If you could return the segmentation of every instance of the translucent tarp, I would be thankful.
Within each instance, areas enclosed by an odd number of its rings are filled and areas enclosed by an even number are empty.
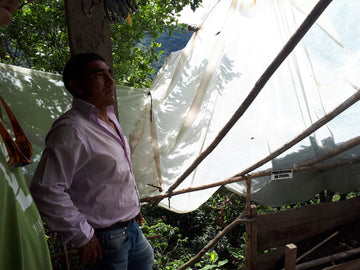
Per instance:
[[[218,1],[206,11],[198,30],[183,50],[172,54],[153,83],[151,91],[161,160],[163,189],[167,189],[192,163],[195,159],[213,140],[240,105],[265,70],[318,1],[263,0],[253,1],[223,1]],[[216,148],[177,189],[202,185],[225,179],[242,171],[285,144],[356,92],[360,82],[359,41],[360,3],[354,0],[346,1],[340,0],[332,3],[294,51],[278,69],[251,106]],[[280,205],[309,199],[315,194],[324,189],[342,192],[358,189],[360,182],[357,164],[321,174],[316,172],[296,173],[292,179],[285,181],[271,181],[269,176],[253,180],[252,197],[255,201],[268,205]],[[341,143],[359,135],[359,104],[358,103],[274,160],[256,170],[289,168],[298,163],[311,159],[337,147]],[[179,212],[195,209],[209,197],[217,188],[172,197],[168,206],[168,199],[162,200],[162,205]],[[243,183],[227,186],[234,191],[244,195],[246,188]],[[354,149],[336,158],[341,158],[360,154]]]
[[[154,81],[151,89],[135,89],[118,86],[117,91],[120,122],[131,145],[134,170],[141,197],[145,197],[165,192],[208,146],[242,103],[266,68],[276,56],[313,7],[318,1],[272,0],[242,1],[218,0],[206,10],[198,30],[183,50],[172,53]],[[288,142],[355,93],[360,84],[360,2],[356,0],[334,0],[325,12],[301,42],[275,73],[248,109],[221,142],[177,189],[208,184],[225,179],[241,172]],[[43,148],[43,140],[53,120],[70,106],[70,97],[64,90],[59,76],[16,67],[0,65],[0,80],[1,94],[8,103],[34,146],[34,164],[25,168],[28,182]],[[312,171],[293,174],[292,179],[271,181],[270,176],[252,180],[252,199],[266,205],[280,205],[307,200],[323,189],[343,193],[356,190],[360,187],[359,165],[353,164],[322,173]],[[341,144],[359,135],[360,106],[359,101],[324,126],[274,159],[254,171],[290,168],[294,165],[312,159],[336,148]],[[186,212],[196,209],[214,193],[217,188],[174,196],[163,200],[160,205],[176,212]],[[356,147],[326,162],[359,157],[360,147]],[[226,186],[239,194],[245,194],[246,188],[242,182]]]

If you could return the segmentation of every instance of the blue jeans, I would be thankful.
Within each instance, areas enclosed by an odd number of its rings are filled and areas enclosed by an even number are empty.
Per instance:
[[[86,266],[85,269],[92,270],[151,270],[153,265],[154,256],[152,247],[143,234],[136,221],[131,221],[127,227],[122,228],[109,231],[95,232],[96,235],[102,247],[103,255],[102,259],[97,260],[94,266]]]

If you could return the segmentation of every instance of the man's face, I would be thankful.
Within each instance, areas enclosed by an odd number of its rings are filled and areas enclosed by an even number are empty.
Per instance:
[[[100,110],[105,109],[109,106],[114,104],[115,100],[115,82],[113,78],[110,70],[108,66],[102,61],[92,61],[85,67],[84,73],[83,80],[80,87],[82,91],[81,98],[82,98],[89,103],[94,105]]]

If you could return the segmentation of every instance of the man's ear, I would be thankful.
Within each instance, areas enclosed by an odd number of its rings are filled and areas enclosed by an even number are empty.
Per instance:
[[[75,80],[70,80],[69,83],[70,86],[73,91],[73,92],[75,95],[76,96],[81,96],[83,94],[83,90],[81,88],[79,83]]]

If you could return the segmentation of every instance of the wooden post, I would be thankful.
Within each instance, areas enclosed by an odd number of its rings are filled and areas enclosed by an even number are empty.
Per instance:
[[[296,245],[292,244],[287,244],[285,250],[285,262],[284,269],[287,270],[295,270],[296,268],[296,263],[297,249]]]
[[[76,1],[72,0],[65,0],[65,6],[69,37],[69,43],[72,56],[74,54],[92,52],[100,54],[105,59],[107,64],[112,67],[113,66],[111,38],[110,33],[110,23],[106,16],[103,5],[103,2],[99,0],[80,0]]]
[[[245,269],[250,270],[256,269],[257,249],[257,229],[256,222],[257,208],[255,205],[251,205],[251,177],[247,177],[246,181],[247,187],[246,201],[245,212],[245,216],[250,219],[246,222],[246,240],[245,261]]]
[[[246,224],[246,241],[245,260],[245,269],[250,270],[256,269],[257,249],[257,230],[256,219],[257,209],[255,205],[251,205],[250,209],[250,213],[252,217],[252,218],[247,221]]]
[[[102,0],[65,0],[65,7],[67,22],[71,55],[82,53],[87,53],[92,52],[101,55],[114,74],[110,28],[110,22],[106,16]],[[114,103],[116,115],[118,116],[117,103]]]
[[[251,210],[251,184],[252,182],[251,177],[247,176],[246,180],[246,184],[247,190],[245,197],[246,199],[245,212],[245,216],[249,216],[250,218],[251,214],[250,212]]]

